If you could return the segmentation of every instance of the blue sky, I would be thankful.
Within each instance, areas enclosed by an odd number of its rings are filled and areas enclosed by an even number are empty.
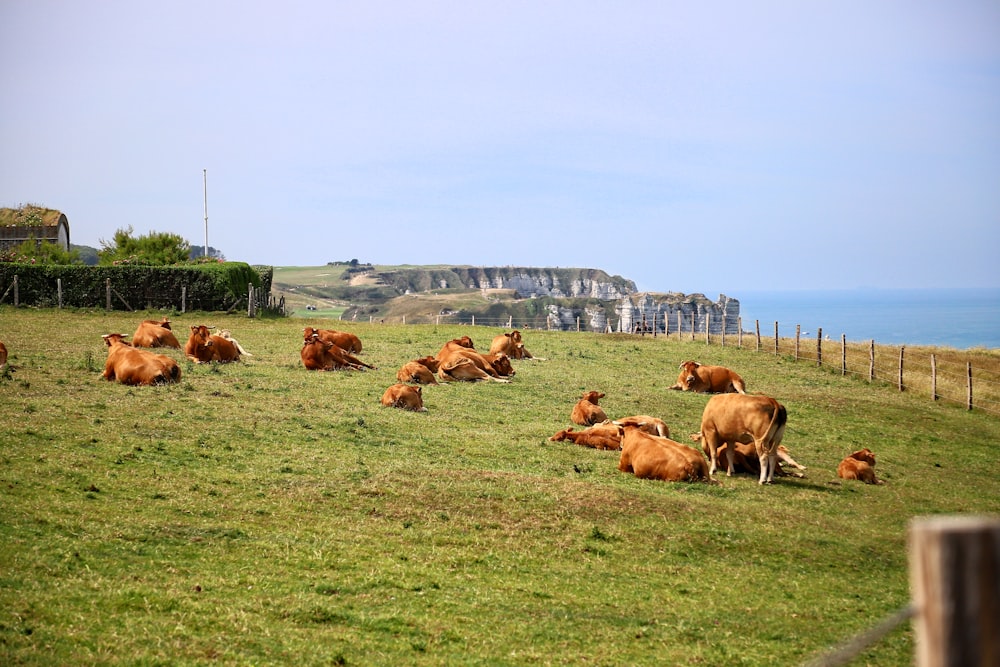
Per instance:
[[[97,246],[121,227],[178,233],[196,245],[204,243],[204,174],[207,169],[209,242],[232,260],[278,265],[318,265],[352,258],[377,263],[593,267],[633,279],[641,290],[739,294],[745,290],[1000,286],[1000,4],[994,0],[758,2],[282,2],[72,2],[45,0],[6,0],[0,7],[0,83],[6,97],[0,117],[0,206],[38,203],[67,213],[73,243]]]

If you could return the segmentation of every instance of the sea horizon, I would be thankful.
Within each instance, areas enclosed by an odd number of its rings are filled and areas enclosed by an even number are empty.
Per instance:
[[[773,336],[775,321],[780,337],[793,337],[797,325],[801,327],[802,336],[816,337],[821,328],[823,338],[839,340],[843,334],[850,341],[874,340],[876,344],[941,346],[959,349],[1000,348],[1000,288],[859,288],[819,290],[748,290],[725,294],[740,301],[740,312],[743,331],[752,331],[758,320],[762,336]]]

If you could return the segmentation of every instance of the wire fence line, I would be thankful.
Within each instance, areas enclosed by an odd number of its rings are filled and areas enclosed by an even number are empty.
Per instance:
[[[802,337],[800,325],[795,325],[793,335],[784,335],[777,321],[763,334],[760,321],[756,320],[752,331],[744,330],[742,318],[738,318],[735,333],[730,333],[725,325],[713,327],[707,318],[701,331],[683,322],[674,328],[661,321],[658,326],[635,326],[629,332],[607,326],[605,332],[657,337],[665,339],[731,346],[779,355],[837,370],[844,376],[851,376],[873,383],[882,383],[897,387],[899,391],[926,395],[930,400],[948,402],[1000,416],[1000,351],[987,349],[961,350],[935,347],[879,344],[873,338],[866,341],[848,341],[844,334],[838,339],[825,338],[821,327],[813,338]],[[553,326],[552,319],[542,316],[515,321],[512,317],[491,318],[474,316],[462,318],[447,313],[433,319],[397,317],[378,320],[369,317],[371,323],[409,323],[462,324],[492,328],[528,330],[590,330],[577,319],[575,327]]]

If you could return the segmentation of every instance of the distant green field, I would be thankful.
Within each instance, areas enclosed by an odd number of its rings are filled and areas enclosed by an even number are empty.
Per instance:
[[[201,322],[229,330],[253,356],[230,366],[192,365],[176,350],[183,374],[179,385],[131,388],[103,381],[104,332],[133,332],[139,320],[163,313],[77,312],[0,307],[0,338],[9,349],[11,370],[1,373],[0,664],[505,665],[796,665],[871,627],[909,602],[906,529],[915,515],[1000,513],[999,419],[776,355],[673,338],[527,330],[524,344],[543,361],[518,361],[512,382],[424,387],[425,414],[382,408],[378,399],[404,361],[436,352],[445,341],[467,333],[483,349],[501,328],[354,323],[316,318],[316,325],[351,330],[364,341],[362,356],[376,371],[311,373],[301,366],[302,321],[195,312],[173,316],[175,332]],[[736,369],[751,390],[777,397],[789,410],[785,445],[807,469],[805,479],[785,477],[764,488],[745,475],[715,485],[644,481],[617,470],[618,454],[547,441],[569,423],[570,408],[583,390],[603,390],[602,406],[612,418],[641,413],[662,417],[681,443],[697,430],[707,396],[668,391],[681,361],[691,358]],[[913,663],[913,631],[905,623],[850,664],[893,666]],[[864,446],[876,451],[882,487],[839,481],[834,473],[841,457]]]

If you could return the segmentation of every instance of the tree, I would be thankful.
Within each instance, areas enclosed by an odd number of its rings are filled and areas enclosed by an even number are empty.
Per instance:
[[[152,232],[144,236],[133,237],[133,227],[116,230],[112,243],[101,239],[102,250],[99,251],[99,264],[104,265],[136,264],[149,265],[171,265],[186,262],[190,255],[190,243],[177,234]]]

